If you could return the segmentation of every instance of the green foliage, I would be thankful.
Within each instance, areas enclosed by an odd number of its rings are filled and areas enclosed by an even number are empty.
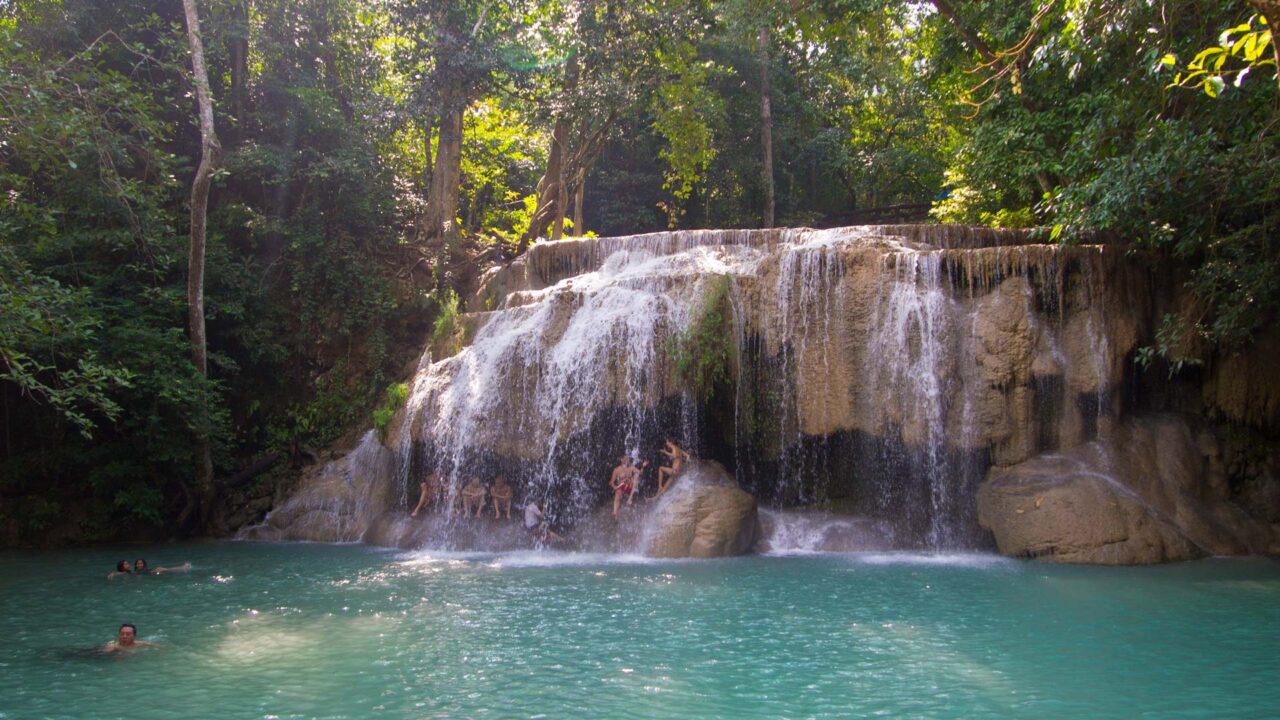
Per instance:
[[[1190,332],[1187,324],[1174,314],[1165,314],[1157,331],[1155,345],[1140,347],[1135,356],[1135,363],[1142,368],[1150,368],[1158,358],[1167,362],[1170,379],[1187,367],[1201,366],[1204,362],[1195,355],[1195,345],[1196,339]]]
[[[707,82],[718,70],[715,63],[697,58],[695,46],[687,43],[677,46],[672,52],[659,52],[659,58],[669,69],[670,79],[658,88],[651,107],[655,130],[666,139],[667,145],[659,153],[668,166],[663,188],[671,192],[673,200],[668,211],[670,227],[674,227],[697,183],[702,179],[715,156],[714,126],[723,111],[719,97],[708,91]]]
[[[1272,41],[1272,31],[1266,25],[1265,18],[1255,14],[1244,23],[1223,31],[1216,45],[1205,48],[1195,55],[1185,68],[1178,71],[1170,87],[1198,87],[1211,98],[1217,98],[1229,84],[1238,88],[1253,71],[1270,66],[1274,73],[1275,61],[1269,54]],[[1177,55],[1168,52],[1159,60],[1162,66],[1173,68],[1178,66]],[[1232,65],[1228,65],[1228,60],[1234,61]]]
[[[0,391],[7,409],[0,477],[6,511],[32,532],[49,532],[73,509],[85,537],[119,538],[137,530],[197,531],[176,525],[192,489],[198,437],[212,439],[217,474],[230,473],[261,454],[329,442],[357,425],[385,425],[394,405],[385,389],[428,333],[437,352],[455,353],[465,339],[458,294],[530,225],[556,120],[567,121],[567,155],[587,174],[583,234],[629,234],[668,227],[755,226],[762,215],[761,72],[769,70],[776,216],[789,224],[829,222],[852,210],[933,201],[936,219],[1009,227],[1049,226],[1060,240],[1095,235],[1175,258],[1190,267],[1191,314],[1167,318],[1144,359],[1163,357],[1177,370],[1216,344],[1241,345],[1274,322],[1280,303],[1280,187],[1276,84],[1244,79],[1273,72],[1271,29],[1227,0],[1156,4],[1140,0],[955,3],[955,19],[915,2],[766,3],[759,0],[599,1],[261,0],[207,4],[206,47],[226,161],[212,193],[205,288],[211,374],[207,379],[192,370],[186,333],[187,192],[199,149],[179,5],[131,0],[26,0],[0,4]],[[716,278],[686,329],[668,345],[676,372],[696,393],[710,396],[735,373],[726,278]],[[420,228],[443,116],[463,110],[458,233],[447,242],[422,247]]]
[[[438,303],[438,313],[433,324],[431,346],[437,349],[440,354],[445,357],[455,354],[461,349],[461,334],[463,326],[460,315],[460,299],[456,293],[451,290],[446,290]]]
[[[95,415],[109,422],[117,420],[123,408],[112,398],[112,391],[129,387],[132,374],[125,368],[109,366],[98,361],[94,345],[100,334],[102,322],[90,312],[91,295],[86,291],[66,288],[53,279],[36,276],[10,248],[0,246],[0,380],[12,383],[22,395],[48,403],[86,439],[90,439],[96,426]]]
[[[462,200],[464,227],[467,231],[488,233],[513,243],[528,224],[535,209],[536,196],[528,192],[536,183],[546,159],[546,140],[516,112],[491,99],[477,105],[464,117],[464,133],[467,139],[462,156]]]
[[[380,438],[385,439],[385,433],[389,422],[396,412],[404,403],[408,396],[408,384],[399,383],[387,386],[382,404],[373,411],[373,419],[374,427],[378,433]]]
[[[690,318],[688,326],[668,341],[667,351],[674,365],[677,382],[691,388],[695,395],[703,399],[711,399],[717,387],[727,382],[736,356],[729,293],[732,279],[727,274],[709,279],[700,302]]]

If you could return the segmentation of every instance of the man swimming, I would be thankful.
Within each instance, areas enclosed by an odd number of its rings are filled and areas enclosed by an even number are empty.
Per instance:
[[[103,651],[109,653],[124,651],[130,651],[143,648],[158,647],[153,643],[137,639],[137,630],[136,626],[130,623],[125,623],[120,626],[118,633],[117,640],[108,643],[104,646]]]
[[[132,567],[128,560],[119,560],[115,571],[111,572],[107,575],[107,579],[109,580],[119,576],[126,576],[132,574]]]
[[[191,570],[191,564],[187,562],[180,566],[172,567],[162,567],[148,568],[145,559],[138,559],[134,561],[133,570],[134,574],[144,575],[145,574],[160,574],[176,572],[185,572]]]

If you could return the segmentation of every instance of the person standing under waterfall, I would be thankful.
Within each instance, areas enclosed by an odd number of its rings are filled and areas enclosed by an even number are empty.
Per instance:
[[[684,451],[671,440],[666,438],[665,448],[658,450],[662,454],[668,457],[671,466],[659,466],[658,471],[658,489],[654,499],[660,497],[670,486],[683,470],[684,464],[689,458],[688,454]]]
[[[411,513],[411,517],[416,517],[418,513],[424,509],[435,492],[439,484],[440,475],[438,470],[433,470],[420,481],[420,496],[417,504]]]
[[[467,485],[461,490],[463,509],[463,518],[468,517],[471,511],[474,507],[474,517],[479,519],[480,513],[484,506],[488,492],[478,477],[473,477]]]
[[[505,509],[506,518],[511,520],[511,504],[513,497],[513,487],[508,483],[503,475],[499,474],[494,479],[490,492],[490,497],[492,502],[494,519],[499,519],[502,510]]]

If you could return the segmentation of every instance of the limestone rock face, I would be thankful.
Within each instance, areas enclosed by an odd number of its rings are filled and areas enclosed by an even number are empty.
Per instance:
[[[1062,453],[1047,454],[1008,468],[993,468],[978,492],[979,523],[993,532],[1001,553],[1069,563],[1140,564],[1189,559],[1202,556],[1268,552],[1274,545],[1271,530],[1232,502],[1224,485],[1216,476],[1222,472],[1211,441],[1204,434],[1197,438],[1184,420],[1171,414],[1128,419],[1107,439],[1082,445]]]
[[[1204,554],[1173,525],[1151,512],[1145,504],[1126,489],[1098,475],[1087,463],[1061,456],[1054,458],[1037,458],[995,476],[979,489],[979,523],[993,531],[1000,551],[1005,555],[1031,557],[1057,562],[1095,564],[1145,564],[1188,559]]]
[[[717,463],[709,461],[694,461],[682,474],[648,517],[643,540],[645,554],[654,557],[674,558],[683,557],[709,558],[744,554],[752,549],[760,533],[756,499],[739,488],[728,473]]]
[[[374,521],[391,507],[396,499],[389,480],[394,476],[395,454],[381,445],[374,432],[369,432],[358,447],[346,456],[326,464],[317,466],[303,477],[300,488],[286,503],[272,511],[262,525],[242,531],[241,538],[255,540],[299,540],[323,542],[352,542],[362,540]]]

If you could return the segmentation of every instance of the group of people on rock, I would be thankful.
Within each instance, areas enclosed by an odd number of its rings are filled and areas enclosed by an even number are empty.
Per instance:
[[[507,481],[503,475],[499,474],[494,479],[490,486],[486,487],[478,477],[472,477],[454,498],[453,510],[461,505],[463,517],[479,518],[486,504],[490,499],[494,519],[498,519],[505,513],[506,519],[511,519],[511,506],[514,495],[514,489]],[[443,506],[447,501],[447,491],[441,482],[441,474],[437,471],[433,471],[420,481],[420,494],[418,503],[410,514],[414,518],[434,500]]]
[[[623,496],[627,498],[626,505],[631,505],[641,483],[643,471],[651,464],[646,460],[637,465],[631,455],[624,455],[617,466],[612,470],[609,482],[614,494],[612,514],[617,517]],[[688,453],[675,444],[672,440],[667,439],[663,447],[658,452],[666,457],[669,464],[658,468],[656,493],[647,499],[653,500],[662,496],[683,470],[689,457]]]
[[[460,508],[462,518],[479,518],[487,505],[491,506],[494,520],[504,517],[510,520],[514,489],[501,473],[487,486],[475,475],[456,493],[450,494],[439,471],[434,469],[419,481],[419,499],[409,516],[416,517],[433,503],[451,512],[456,512]],[[624,455],[610,473],[609,484],[614,494],[612,514],[616,518],[624,497],[630,506],[642,482],[643,471],[651,464],[647,460],[637,464],[630,455]],[[670,439],[666,439],[664,446],[657,451],[666,458],[667,464],[658,467],[656,492],[647,499],[653,500],[662,496],[684,469],[691,456]],[[564,540],[552,530],[537,502],[531,500],[524,505],[524,525],[539,542]]]
[[[433,502],[454,511],[461,507],[462,517],[479,518],[487,503],[491,506],[494,519],[510,519],[514,489],[502,474],[497,475],[488,487],[475,475],[463,486],[450,503],[447,488],[443,485],[441,473],[437,470],[431,472],[420,481],[419,500],[409,516],[416,517]],[[563,541],[563,537],[553,531],[542,510],[535,501],[531,500],[524,505],[524,525],[538,542]]]

